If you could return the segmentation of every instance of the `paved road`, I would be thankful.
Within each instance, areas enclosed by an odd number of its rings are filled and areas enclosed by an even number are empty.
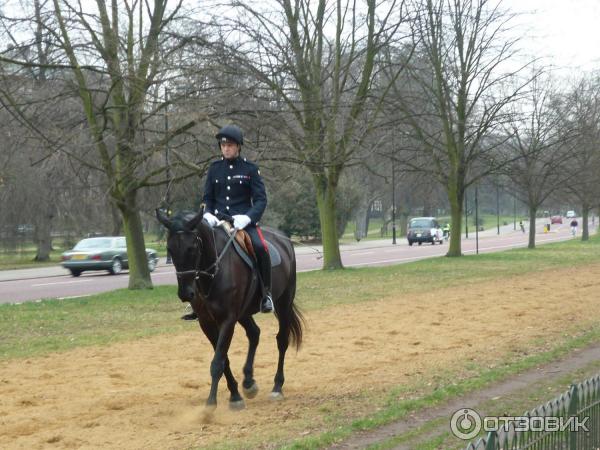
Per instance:
[[[6,271],[0,271],[0,303],[11,303],[36,300],[44,298],[62,298],[77,297],[127,287],[128,277],[126,273],[115,276],[109,275],[105,272],[86,272],[77,278],[73,278],[61,266],[36,269],[29,269]],[[447,251],[448,244],[436,245],[427,244],[408,246],[405,239],[398,239],[397,245],[391,245],[391,239],[368,241],[341,246],[342,259],[345,267],[378,266],[407,262],[444,255]],[[517,231],[511,226],[501,227],[501,234],[497,235],[496,228],[480,233],[479,248],[480,253],[527,246],[527,234]],[[320,247],[299,246],[296,250],[298,271],[307,271],[321,268]],[[552,225],[551,233],[544,233],[540,229],[536,238],[537,245],[571,238],[568,225]],[[151,277],[155,285],[176,284],[173,266],[161,262]],[[475,233],[469,232],[469,239],[463,239],[462,246],[463,253],[468,254],[476,253]]]

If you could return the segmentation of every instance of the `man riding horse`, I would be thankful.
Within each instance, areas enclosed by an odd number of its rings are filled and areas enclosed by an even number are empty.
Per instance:
[[[271,263],[267,245],[258,224],[265,210],[267,203],[266,191],[257,165],[239,155],[243,144],[243,134],[240,128],[234,125],[225,125],[216,135],[222,156],[220,160],[213,162],[209,168],[205,184],[203,200],[205,207],[205,213],[203,217],[212,228],[220,221],[217,217],[220,213],[234,217],[234,229],[243,229],[249,234],[256,254],[258,268],[264,288],[264,293],[260,307],[261,312],[268,313],[273,310],[273,303],[271,291]]]

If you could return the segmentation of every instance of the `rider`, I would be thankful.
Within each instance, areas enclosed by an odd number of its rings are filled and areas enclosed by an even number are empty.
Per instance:
[[[449,238],[450,232],[450,224],[447,222],[446,222],[442,229],[444,238],[447,240]]]
[[[233,217],[235,229],[244,229],[250,235],[257,259],[258,267],[264,288],[264,295],[261,301],[260,308],[261,312],[267,313],[273,311],[273,303],[271,291],[271,264],[267,246],[258,224],[267,205],[266,191],[257,165],[240,156],[241,147],[243,143],[243,134],[241,129],[235,125],[227,125],[220,129],[216,136],[222,155],[221,159],[212,163],[209,168],[205,185],[203,201],[206,205],[203,217],[210,226],[215,226],[219,221],[216,216],[219,212]]]

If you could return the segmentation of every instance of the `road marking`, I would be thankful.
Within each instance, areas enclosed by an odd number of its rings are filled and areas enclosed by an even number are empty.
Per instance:
[[[365,251],[367,252],[352,253],[352,256],[365,255],[369,255],[377,253],[374,251]]]
[[[49,283],[33,284],[32,287],[37,287],[53,285],[64,284],[72,284],[88,282],[94,281],[90,279],[91,280],[83,280],[71,281],[57,282]]]

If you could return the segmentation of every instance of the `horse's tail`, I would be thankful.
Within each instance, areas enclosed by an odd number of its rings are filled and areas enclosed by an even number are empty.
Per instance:
[[[296,346],[297,352],[300,348],[302,343],[303,335],[303,329],[305,324],[305,320],[302,314],[297,306],[293,302],[290,306],[289,329],[289,335],[291,343]]]

